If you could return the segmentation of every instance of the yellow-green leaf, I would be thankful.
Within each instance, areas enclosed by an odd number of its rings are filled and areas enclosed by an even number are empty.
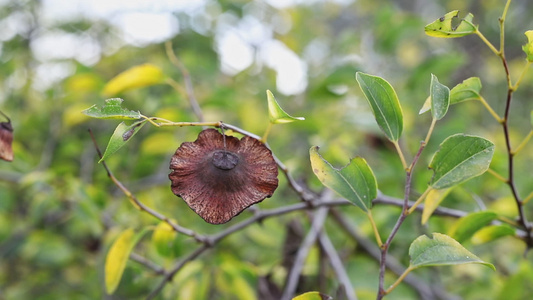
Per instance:
[[[164,74],[160,68],[151,64],[145,64],[141,65],[135,66],[121,73],[109,81],[104,87],[103,94],[107,96],[112,96],[124,91],[147,86],[158,84],[163,82],[164,78]]]
[[[480,93],[482,86],[481,82],[479,77],[471,77],[464,80],[464,81],[452,88],[450,92],[450,105],[465,101],[472,100],[480,100]]]
[[[128,259],[131,252],[136,242],[135,233],[133,229],[127,229],[121,233],[112,245],[106,257],[105,268],[105,278],[106,290],[108,294],[112,294],[116,289],[120,281]]]
[[[525,52],[527,56],[527,60],[530,62],[533,62],[533,30],[529,30],[525,32],[525,34],[528,40],[528,43],[523,46],[522,48],[524,52]]]
[[[489,224],[495,219],[497,218],[497,214],[493,212],[489,211],[482,211],[480,212],[475,212],[467,215],[457,220],[455,224],[450,228],[449,232],[450,236],[451,236],[459,242],[463,242],[471,237],[479,230]]]
[[[302,117],[292,117],[281,108],[271,91],[267,89],[267,96],[269,115],[269,119],[272,124],[288,123],[301,120],[306,120]]]
[[[491,225],[484,227],[479,230],[473,235],[471,239],[473,244],[481,244],[489,242],[505,236],[514,235],[516,231],[512,227],[506,224],[500,225]]]
[[[431,96],[428,96],[425,101],[421,109],[419,110],[419,114],[422,114],[430,110],[431,108]]]
[[[152,235],[152,242],[155,246],[158,253],[164,256],[172,256],[172,244],[176,237],[178,233],[166,222],[161,221],[157,226],[154,231]]]
[[[319,292],[313,291],[315,292],[307,292],[303,294],[297,296],[291,299],[294,300],[329,300],[334,299],[330,296],[326,295]]]
[[[444,38],[455,38],[464,36],[472,34],[477,31],[477,27],[472,22],[474,16],[470,13],[463,19],[458,22],[460,23],[456,26],[452,25],[452,20],[458,16],[459,12],[458,10],[454,10],[444,15],[444,16],[425,26],[425,33],[430,36]]]
[[[452,189],[453,188],[449,188],[445,189],[441,189],[439,190],[435,189],[431,189],[429,193],[427,195],[424,201],[424,208],[422,214],[422,218],[421,223],[424,224],[427,222],[433,213],[438,207],[440,204],[449,193]]]

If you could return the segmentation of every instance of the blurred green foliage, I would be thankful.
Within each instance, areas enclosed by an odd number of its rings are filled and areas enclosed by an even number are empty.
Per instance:
[[[423,26],[453,9],[474,13],[474,21],[490,41],[498,41],[498,18],[503,10],[501,1],[404,1],[362,0],[358,1],[317,1],[279,8],[262,1],[206,1],[205,9],[213,25],[202,31],[193,26],[197,20],[193,13],[175,12],[181,31],[171,39],[175,51],[190,73],[196,95],[207,121],[225,121],[261,136],[269,123],[265,90],[271,89],[286,111],[307,120],[273,128],[269,138],[271,148],[296,178],[306,180],[314,191],[322,188],[310,169],[308,148],[318,144],[325,159],[339,167],[356,155],[364,157],[375,172],[381,192],[400,198],[404,190],[402,168],[393,148],[380,133],[354,77],[356,70],[382,76],[394,86],[404,111],[403,147],[412,155],[424,137],[431,120],[429,114],[417,115],[429,93],[430,73],[437,75],[441,83],[451,87],[470,77],[479,76],[483,84],[482,93],[497,112],[503,111],[506,87],[500,61],[474,36],[452,41],[426,37]],[[181,83],[181,72],[169,62],[163,43],[135,46],[120,40],[111,21],[85,19],[51,22],[43,18],[43,1],[0,1],[0,109],[11,118],[14,129],[14,162],[0,162],[0,299],[142,299],[161,281],[159,275],[130,259],[114,296],[105,296],[104,261],[110,245],[124,229],[158,225],[157,219],[136,210],[122,193],[109,180],[98,159],[87,129],[91,127],[101,148],[105,146],[119,121],[88,119],[81,111],[104,101],[103,88],[110,79],[131,67],[147,63],[160,67],[166,75]],[[284,255],[290,222],[296,220],[304,231],[309,225],[303,211],[261,222],[231,236],[185,267],[163,291],[160,299],[253,299],[259,297],[259,286],[268,282],[282,287],[288,271]],[[107,162],[117,177],[147,205],[199,233],[214,233],[230,225],[214,226],[204,222],[170,191],[167,175],[170,156],[182,142],[195,140],[199,128],[157,128],[146,126]],[[466,299],[525,299],[531,295],[533,260],[523,258],[524,243],[510,237],[486,244],[464,244],[483,260],[494,264],[498,272],[487,272],[481,265],[415,271],[420,277]],[[307,88],[296,96],[277,93],[276,72],[258,61],[233,76],[223,73],[216,41],[222,32],[214,25],[231,20],[238,22],[250,16],[273,28],[272,35],[307,63]],[[467,102],[455,105],[439,123],[415,173],[414,190],[422,194],[432,174],[425,167],[441,141],[451,134],[462,132],[486,137],[497,145],[491,168],[504,174],[507,164],[501,128],[479,103]],[[471,212],[479,209],[480,198],[489,209],[514,219],[517,210],[507,188],[488,174],[453,189],[441,205]],[[118,93],[128,109],[176,121],[197,121],[186,98],[167,85],[162,84]],[[360,299],[375,299],[379,264],[365,253],[330,220],[325,226],[342,258]],[[68,33],[78,37],[91,36],[104,51],[95,61],[77,61],[75,55],[48,58],[36,57],[37,38],[53,32]],[[525,57],[521,47],[527,41],[523,33],[533,27],[533,2],[516,0],[511,6],[506,26],[507,56],[513,77],[517,78]],[[433,217],[424,228],[417,216],[406,220],[389,252],[407,266],[409,244],[422,233],[447,231],[457,219]],[[510,120],[512,140],[517,143],[529,132],[533,75],[529,71],[515,96]],[[338,283],[331,269],[323,269],[319,263],[323,254],[314,247],[304,269],[299,293],[316,289],[318,281],[322,292],[335,296]],[[134,251],[167,268],[196,246],[192,240],[178,234],[169,253],[162,253],[146,236]],[[516,182],[520,195],[531,193],[532,152],[527,150],[517,155]],[[284,177],[280,175],[280,187],[273,197],[258,205],[262,210],[298,202],[298,197],[290,190]],[[373,212],[379,229],[392,228],[400,209],[378,205]],[[370,238],[373,232],[363,212],[353,207],[342,207],[342,213]],[[414,291],[404,283],[389,296],[394,299],[417,297]],[[231,225],[252,215],[247,210],[233,220]]]

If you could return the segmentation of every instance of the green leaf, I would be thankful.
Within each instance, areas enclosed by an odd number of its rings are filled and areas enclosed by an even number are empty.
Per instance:
[[[439,149],[430,162],[429,167],[434,170],[434,174],[430,182],[430,186],[435,189],[442,189],[450,187],[482,174],[488,169],[494,152],[494,144],[490,141],[480,137],[462,134],[457,134],[449,137],[445,140],[441,144]]]
[[[477,77],[471,77],[466,79],[461,83],[452,88],[450,92],[450,105],[470,100],[480,100],[480,92],[482,87],[480,79]],[[431,109],[431,95],[426,100],[423,106],[419,112],[421,114]]]
[[[144,119],[143,121],[136,122],[131,125],[126,125],[123,121],[118,125],[115,130],[109,141],[103,156],[99,161],[99,163],[103,161],[113,154],[126,144],[146,123]]]
[[[511,236],[515,234],[515,230],[510,226],[506,224],[500,225],[490,225],[482,228],[473,235],[471,240],[475,244],[481,244],[489,242],[505,236]]]
[[[531,124],[533,127],[533,111],[531,111],[531,117],[530,118]]]
[[[98,107],[95,105],[81,112],[86,115],[94,118],[105,119],[116,119],[131,120],[140,119],[141,115],[139,111],[132,111],[121,107],[121,105],[124,100],[119,98],[113,98],[105,100],[104,106]]]
[[[469,214],[466,216],[459,219],[449,231],[449,235],[455,239],[460,243],[465,241],[471,237],[479,230],[489,224],[497,218],[497,214],[493,212],[487,211],[482,211]]]
[[[525,34],[528,40],[528,43],[523,46],[522,48],[524,52],[525,52],[527,56],[527,60],[530,62],[533,62],[533,30],[529,30],[525,32]]]
[[[433,233],[433,237],[432,239],[425,235],[420,236],[414,241],[412,243],[409,249],[410,262],[410,266],[414,268],[429,266],[455,265],[473,263],[482,264],[495,270],[495,267],[491,264],[483,261],[475,255],[466,249],[458,242],[452,238],[446,235],[438,233]]]
[[[359,157],[353,158],[347,166],[339,170],[335,168],[318,153],[318,147],[316,146],[310,148],[310,158],[313,171],[323,185],[333,190],[366,212],[372,205],[372,200],[377,197],[377,184],[375,176],[367,163],[363,158]]]
[[[107,96],[112,96],[124,91],[147,86],[158,84],[163,82],[164,78],[164,74],[160,68],[151,64],[144,64],[135,66],[121,73],[109,81],[104,87],[103,94]]]
[[[424,201],[424,208],[422,214],[421,223],[424,224],[427,222],[433,213],[444,199],[450,192],[453,188],[449,188],[445,189],[441,189],[439,190],[435,189],[431,189],[427,195]]]
[[[332,297],[315,291],[316,292],[307,292],[303,294],[297,296],[291,299],[294,300],[329,300],[333,299]]]
[[[157,251],[160,255],[167,257],[173,255],[173,249],[172,244],[177,236],[177,232],[166,222],[161,221],[156,227],[152,235],[152,242],[155,246]]]
[[[391,85],[385,80],[379,77],[357,72],[356,75],[356,79],[359,85],[370,105],[376,120],[379,126],[388,138],[392,141],[397,141],[401,135],[403,127],[403,113],[396,93]]]
[[[439,82],[437,77],[431,73],[430,96],[431,94],[431,107],[432,115],[434,119],[439,120],[443,118],[447,111],[450,103],[450,92],[449,88]]]
[[[105,264],[105,281],[107,294],[111,294],[115,291],[119,284],[131,252],[136,244],[140,239],[148,230],[146,229],[137,234],[135,234],[134,230],[130,228],[122,232],[111,246],[107,254]]]
[[[305,120],[305,118],[301,117],[293,117],[286,113],[280,106],[273,95],[270,90],[266,90],[267,96],[269,115],[269,119],[272,124],[277,124],[288,123],[296,121]]]
[[[464,36],[472,34],[477,31],[477,27],[472,22],[474,16],[470,13],[455,26],[452,24],[452,20],[458,16],[459,12],[458,10],[454,10],[444,15],[444,16],[425,26],[425,33],[430,36],[444,38],[455,38]]]
[[[477,77],[471,77],[466,79],[461,83],[455,86],[450,92],[450,105],[465,101],[472,100],[480,100],[480,93],[482,86],[480,79]]]

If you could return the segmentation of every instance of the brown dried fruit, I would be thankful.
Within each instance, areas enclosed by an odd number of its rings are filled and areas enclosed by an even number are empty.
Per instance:
[[[193,210],[208,223],[215,224],[224,224],[248,207],[265,199],[271,197],[278,185],[278,169],[271,152],[265,145],[253,138],[246,136],[240,140],[234,137],[221,135],[216,129],[206,129],[201,132],[196,141],[183,143],[177,150],[171,159],[170,166],[171,172],[169,176],[173,193],[182,198],[189,206]]]
[[[13,139],[13,128],[11,124],[11,121],[4,113],[0,112],[9,122],[0,122],[0,159],[8,161],[12,161],[13,159],[12,143]]]

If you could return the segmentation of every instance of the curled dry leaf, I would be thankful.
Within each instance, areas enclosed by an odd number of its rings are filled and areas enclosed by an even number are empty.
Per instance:
[[[227,222],[250,206],[272,196],[278,185],[278,173],[277,166],[270,150],[263,144],[257,140],[247,136],[241,139],[229,136],[224,136],[214,129],[206,129],[201,132],[196,141],[183,143],[176,151],[171,159],[170,166],[171,172],[169,176],[173,193],[182,198],[188,206],[207,222],[213,224],[221,224]]]

